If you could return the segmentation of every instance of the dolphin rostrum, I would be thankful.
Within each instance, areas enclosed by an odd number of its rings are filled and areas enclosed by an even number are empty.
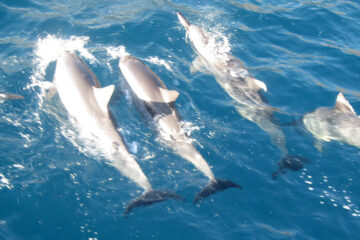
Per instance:
[[[321,107],[317,109],[313,112],[305,114],[302,119],[303,123],[305,127],[316,139],[328,142],[334,140],[346,143],[360,148],[360,119],[348,101],[347,101],[342,93],[339,93],[336,99],[336,102],[334,108]],[[321,152],[320,146],[318,148]]]
[[[193,47],[199,56],[194,61],[193,66],[201,66],[214,75],[217,81],[221,86],[236,102],[235,107],[240,115],[256,124],[270,135],[271,141],[285,156],[288,152],[285,141],[285,136],[280,127],[272,121],[275,108],[267,105],[261,91],[268,91],[265,83],[252,77],[246,69],[242,66],[241,61],[227,51],[221,51],[211,37],[200,28],[194,25],[189,23],[181,13],[177,12],[178,19],[185,29]]]
[[[0,94],[0,100],[11,100],[24,99],[23,96],[18,95],[14,94]]]
[[[129,153],[123,141],[116,128],[108,109],[108,104],[114,91],[114,85],[110,85],[106,87],[102,88],[93,72],[88,67],[77,55],[69,52],[64,52],[57,61],[54,78],[54,83],[61,100],[70,115],[75,118],[78,127],[83,135],[94,142],[100,151],[115,168],[142,188],[144,189],[144,194],[131,202],[127,207],[125,211],[125,217],[134,207],[144,206],[171,198],[178,199],[183,199],[179,196],[170,192],[153,190],[147,178],[136,161],[133,155]]]
[[[242,189],[239,185],[227,180],[221,180],[216,178],[206,161],[192,144],[190,139],[186,135],[181,128],[180,123],[180,117],[174,103],[180,94],[177,91],[169,90],[158,76],[145,64],[134,57],[129,55],[124,55],[119,62],[120,69],[132,91],[138,107],[148,113],[147,115],[152,118],[163,141],[174,150],[175,153],[190,162],[210,180],[209,184],[200,192],[196,196],[194,201],[195,203],[215,193],[232,187]]]

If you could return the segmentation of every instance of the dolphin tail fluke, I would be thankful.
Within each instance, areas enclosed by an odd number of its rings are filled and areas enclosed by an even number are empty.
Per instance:
[[[0,99],[8,100],[23,99],[24,99],[24,97],[19,95],[13,94],[0,94]]]
[[[125,212],[124,213],[125,217],[127,217],[129,212],[133,209],[137,207],[146,206],[159,202],[161,202],[170,199],[175,199],[181,201],[185,201],[185,199],[175,193],[168,191],[152,190],[147,192],[146,192],[132,201],[126,208]]]
[[[210,181],[210,183],[205,186],[202,190],[202,191],[197,194],[195,198],[194,203],[201,201],[207,197],[208,197],[211,195],[229,188],[235,188],[242,189],[242,187],[240,185],[236,184],[231,181],[228,180],[214,179]]]

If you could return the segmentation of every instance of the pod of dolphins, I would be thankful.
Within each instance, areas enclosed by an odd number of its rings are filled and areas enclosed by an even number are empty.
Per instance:
[[[71,52],[64,51],[57,60],[52,88],[56,90],[66,110],[76,121],[76,125],[82,136],[93,141],[112,166],[143,189],[143,194],[132,201],[125,209],[125,217],[133,208],[149,205],[169,199],[184,201],[182,197],[171,191],[155,190],[137,162],[135,156],[129,152],[121,136],[115,127],[115,123],[108,106],[115,89],[114,84],[102,88],[95,75],[80,57]],[[246,119],[253,122],[270,135],[271,142],[285,155],[278,164],[279,169],[272,174],[273,179],[289,170],[299,171],[305,163],[309,163],[308,159],[301,157],[289,155],[286,147],[285,136],[280,126],[272,121],[275,108],[268,105],[264,99],[263,92],[268,90],[265,83],[252,77],[248,71],[242,67],[240,60],[229,53],[217,53],[209,42],[209,36],[200,28],[188,22],[184,16],[178,12],[177,16],[181,24],[185,29],[192,46],[198,55],[193,64],[200,70],[199,66],[213,75],[218,83],[230,96],[235,101],[234,105],[239,114]],[[195,196],[194,204],[215,193],[230,188],[242,189],[241,186],[231,181],[216,178],[208,163],[193,145],[191,140],[184,132],[180,125],[181,118],[174,103],[179,96],[177,91],[168,89],[161,79],[146,64],[126,53],[119,61],[119,68],[132,94],[132,99],[137,107],[152,124],[157,131],[162,143],[182,158],[190,162],[209,179],[209,183]],[[328,142],[332,140],[341,141],[360,148],[360,119],[342,93],[338,93],[334,108],[322,107],[304,115],[301,120],[303,127],[309,131],[317,140]],[[23,99],[21,95],[9,94],[0,94],[0,99]]]

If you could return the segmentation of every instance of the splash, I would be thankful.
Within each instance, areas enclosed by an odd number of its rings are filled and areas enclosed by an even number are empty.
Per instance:
[[[57,37],[53,35],[49,35],[44,38],[39,38],[36,44],[34,52],[35,57],[33,61],[34,68],[33,73],[31,77],[31,84],[26,87],[32,89],[37,87],[41,89],[39,95],[42,101],[46,91],[53,85],[49,82],[45,81],[46,77],[46,70],[50,63],[56,61],[59,57],[64,51],[77,52],[91,63],[96,63],[98,62],[94,56],[83,46],[89,41],[89,37],[85,36],[72,36],[68,39],[57,38]]]
[[[211,31],[207,33],[209,38],[208,39],[208,43],[207,47],[209,51],[211,51],[213,55],[218,56],[218,60],[225,62],[229,61],[229,55],[231,52],[231,45],[229,40],[227,36],[223,35],[221,32],[215,31],[213,29],[212,33]]]
[[[111,58],[112,59],[119,59],[125,56],[130,55],[126,50],[125,46],[120,46],[116,47],[108,47],[106,48],[107,52],[107,53]]]
[[[181,127],[181,131],[188,136],[191,136],[192,132],[195,131],[199,131],[200,129],[200,127],[195,125],[191,122],[183,121],[180,122]]]
[[[206,38],[207,42],[205,47],[205,51],[217,61],[226,63],[226,62],[230,61],[231,51],[232,48],[230,43],[229,38],[225,33],[226,29],[222,26],[218,24],[214,24],[215,20],[214,21],[215,16],[209,15],[205,17],[211,21],[211,27],[208,22],[199,21],[193,24],[199,26],[201,32]],[[190,37],[188,31],[186,33],[186,38]]]
[[[191,135],[193,131],[197,131],[201,129],[199,127],[194,125],[192,122],[182,121],[180,123],[180,130],[178,136],[182,136],[176,141],[181,141],[191,144],[196,141],[195,139],[191,138]],[[158,142],[159,141],[165,143],[173,142],[174,140],[173,136],[169,133],[160,128],[158,129],[160,133],[158,137],[156,138]]]
[[[145,59],[145,60],[149,62],[160,66],[164,66],[168,71],[172,71],[172,69],[170,65],[171,64],[173,63],[170,61],[166,61],[157,57],[157,56],[153,57],[149,57]]]
[[[116,47],[106,47],[107,53],[109,55],[111,60],[114,59],[119,59],[125,56],[131,55],[126,51],[126,50],[125,46],[121,46],[123,45]],[[166,61],[156,56],[152,57],[149,57],[145,59],[144,60],[149,62],[160,66],[164,66],[167,70],[172,71],[170,64],[172,64],[172,62],[170,61]]]
[[[226,29],[218,25],[216,25],[209,27],[209,24],[199,23],[196,25],[192,25],[189,30],[186,31],[186,38],[189,38],[201,57],[196,58],[193,62],[190,70],[192,73],[197,71],[204,72],[209,71],[221,79],[223,79],[224,75],[234,78],[242,77],[243,78],[249,76],[249,72],[243,67],[243,62],[231,54],[232,49],[229,38],[225,33]]]
[[[45,74],[45,70],[49,63],[56,60],[60,55],[64,51],[68,51],[72,52],[77,51],[85,58],[93,62],[97,62],[94,56],[85,49],[84,46],[89,40],[89,37],[83,36],[80,37],[72,36],[68,39],[64,39],[58,38],[52,35],[48,35],[45,39],[39,39],[36,45],[35,54],[37,57],[36,62],[41,74]]]

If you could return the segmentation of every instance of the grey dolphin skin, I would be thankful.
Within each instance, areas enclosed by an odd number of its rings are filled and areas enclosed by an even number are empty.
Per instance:
[[[13,100],[24,99],[23,96],[18,95],[14,94],[0,94],[0,100]]]
[[[96,146],[105,157],[118,171],[144,189],[144,194],[129,204],[125,211],[125,217],[134,207],[144,206],[170,198],[177,199],[183,199],[174,193],[153,190],[147,178],[136,161],[133,155],[129,153],[121,137],[117,131],[110,115],[108,108],[108,104],[112,96],[114,89],[113,84],[102,89],[97,79],[93,73],[83,61],[74,53],[64,52],[57,60],[54,78],[54,83],[63,104],[70,115],[76,120],[76,124],[79,129],[81,134],[94,142]]]
[[[329,142],[333,140],[343,142],[356,147],[360,148],[360,119],[348,101],[347,101],[342,93],[339,93],[336,99],[335,106],[331,108],[323,107],[318,108],[313,112],[305,114],[302,119],[304,125],[307,130],[318,140],[322,141]],[[321,152],[320,146],[317,147]]]
[[[173,90],[169,90],[158,76],[147,66],[142,62],[130,55],[122,56],[119,65],[120,69],[132,91],[138,107],[142,112],[146,112],[149,117],[153,120],[158,130],[163,141],[177,154],[190,162],[208,178],[210,182],[201,192],[196,195],[195,203],[215,193],[232,187],[241,189],[241,187],[231,181],[216,179],[211,169],[205,160],[192,144],[190,139],[185,135],[180,126],[180,117],[174,103],[180,93]]]
[[[266,104],[260,91],[267,91],[265,83],[252,77],[242,65],[239,59],[227,52],[220,52],[208,34],[198,27],[189,23],[183,15],[178,12],[177,15],[180,22],[184,27],[191,42],[193,47],[198,55],[194,62],[194,67],[199,67],[203,68],[214,75],[219,84],[235,101],[235,107],[240,115],[256,124],[270,135],[271,142],[285,155],[289,154],[285,142],[285,136],[280,127],[272,121],[273,117],[274,108]]]

